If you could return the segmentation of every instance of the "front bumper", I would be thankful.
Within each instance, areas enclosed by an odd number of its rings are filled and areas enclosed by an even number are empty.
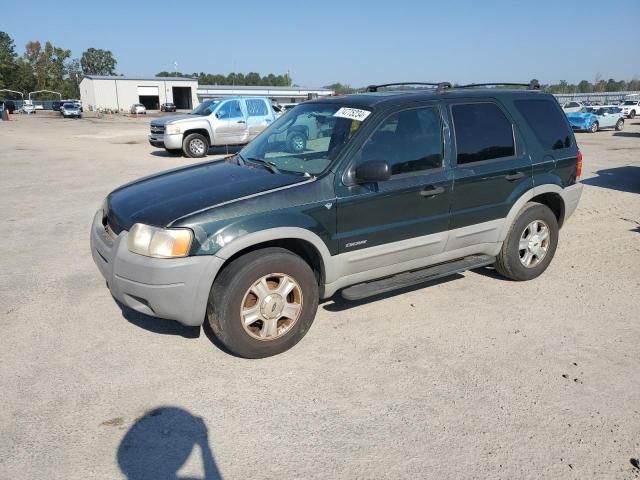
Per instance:
[[[153,146],[160,148],[175,149],[182,149],[182,134],[174,134],[170,135],[166,134],[152,134],[154,133],[148,135],[149,143]]]
[[[576,209],[582,194],[583,186],[580,182],[570,186],[563,189],[560,194],[563,199],[564,203],[564,216],[563,223],[573,214]]]
[[[123,231],[115,238],[106,231],[103,222],[103,213],[101,209],[95,215],[91,229],[90,240],[93,259],[106,281],[110,292],[117,301],[141,313],[156,317],[175,320],[185,325],[196,326],[202,324],[205,318],[207,302],[212,283],[224,260],[212,255],[170,259],[158,259],[131,253],[127,246],[127,232]]]

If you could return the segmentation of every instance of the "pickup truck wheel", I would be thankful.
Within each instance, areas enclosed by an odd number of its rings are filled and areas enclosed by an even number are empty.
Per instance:
[[[616,123],[615,128],[616,131],[622,131],[624,127],[624,121],[623,119],[619,119]]]
[[[299,342],[309,329],[315,317],[319,300],[318,285],[314,272],[303,259],[287,250],[273,247],[254,251],[240,257],[224,268],[212,286],[207,307],[207,319],[215,335],[232,353],[245,358],[262,358],[278,354],[289,349]]]
[[[547,206],[532,202],[525,205],[511,226],[500,252],[496,259],[495,268],[502,275],[510,279],[519,281],[530,280],[538,276],[545,271],[554,256],[557,246],[559,229],[557,220],[554,214]]]
[[[209,147],[209,143],[206,137],[198,133],[194,133],[189,135],[184,139],[183,144],[183,150],[186,156],[192,158],[200,158],[206,156]]]
[[[306,149],[306,145],[307,141],[305,136],[301,133],[297,132],[291,132],[287,137],[287,145],[289,152],[294,153],[302,153]]]
[[[593,133],[594,133],[598,132],[599,128],[599,126],[598,122],[594,122],[591,126],[590,128],[590,132]]]

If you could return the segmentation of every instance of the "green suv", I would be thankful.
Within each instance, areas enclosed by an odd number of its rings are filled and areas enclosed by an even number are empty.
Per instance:
[[[306,334],[314,319],[319,301],[340,292],[347,300],[359,299],[471,269],[493,265],[498,272],[512,280],[531,280],[546,270],[556,251],[559,229],[576,208],[583,187],[579,182],[582,158],[568,121],[553,96],[535,89],[508,89],[474,85],[455,87],[443,82],[427,89],[379,91],[372,85],[367,93],[304,102],[281,117],[237,154],[222,160],[201,163],[143,178],[112,191],[96,214],[91,231],[91,252],[115,300],[139,312],[195,326],[207,321],[218,338],[233,354],[250,358],[268,357],[291,348]],[[324,135],[309,135],[303,149],[292,149],[287,139],[295,132],[308,129],[310,124]]]

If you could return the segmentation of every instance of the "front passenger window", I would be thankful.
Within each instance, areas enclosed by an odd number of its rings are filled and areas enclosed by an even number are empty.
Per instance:
[[[392,176],[443,167],[443,148],[441,119],[439,111],[436,107],[425,107],[412,109],[399,112],[387,117],[362,147],[360,163],[372,160],[382,160],[390,163]]]

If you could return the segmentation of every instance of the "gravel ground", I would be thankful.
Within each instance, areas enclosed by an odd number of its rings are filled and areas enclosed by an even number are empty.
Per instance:
[[[471,272],[432,284],[354,304],[334,299],[321,305],[313,328],[297,347],[281,355],[256,362],[235,358],[217,348],[207,332],[119,310],[90,256],[88,236],[92,216],[110,190],[139,176],[189,163],[187,159],[166,156],[146,144],[147,119],[64,119],[43,112],[0,124],[0,216],[2,220],[0,286],[1,353],[0,358],[0,477],[61,479],[168,478],[177,472],[186,477],[215,479],[308,478],[639,478],[640,470],[632,465],[640,455],[640,315],[640,120],[628,121],[624,133],[577,134],[584,157],[584,193],[577,211],[562,230],[557,255],[545,274],[532,282],[518,283],[502,280],[490,270]]]

